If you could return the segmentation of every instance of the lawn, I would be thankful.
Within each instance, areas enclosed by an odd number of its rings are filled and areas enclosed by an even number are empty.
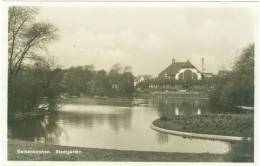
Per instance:
[[[231,145],[231,151],[226,157],[230,160],[234,162],[254,162],[254,114],[222,114],[218,115],[216,114],[214,115],[204,115],[178,116],[172,117],[167,119],[162,117],[154,121],[153,120],[153,125],[164,129],[179,131],[197,133],[215,135],[235,136],[244,137],[250,137],[253,139],[250,141],[245,140],[237,142],[233,142]]]
[[[253,114],[221,114],[219,115],[215,114],[213,115],[203,115],[179,116],[175,116],[170,118],[166,118],[162,117],[161,118],[154,121],[153,120],[153,125],[164,129],[180,131],[198,133],[206,134],[221,135],[232,136],[247,137],[251,137],[253,136],[254,126],[254,118]]]

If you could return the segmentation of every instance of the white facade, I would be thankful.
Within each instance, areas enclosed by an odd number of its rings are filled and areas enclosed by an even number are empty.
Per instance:
[[[192,74],[196,74],[197,75],[197,79],[200,80],[202,79],[202,75],[201,74],[197,69],[193,68],[184,68],[180,70],[178,71],[180,72],[176,73],[175,78],[177,80],[179,80],[180,73],[181,74],[188,70],[192,72]]]

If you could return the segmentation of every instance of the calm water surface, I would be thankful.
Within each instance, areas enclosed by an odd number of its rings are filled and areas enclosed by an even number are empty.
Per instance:
[[[191,138],[185,138],[181,136],[169,135],[152,130],[150,127],[151,122],[159,117],[158,107],[150,104],[140,104],[136,106],[105,105],[97,104],[90,104],[87,102],[80,102],[78,103],[66,103],[62,105],[60,110],[56,116],[46,116],[43,118],[32,119],[9,125],[9,133],[10,137],[37,142],[41,142],[62,145],[111,149],[149,151],[172,152],[211,153],[216,153],[220,154],[227,153],[230,148],[230,144],[226,142],[203,139]],[[181,106],[173,108],[173,111],[175,115],[183,114]],[[196,108],[190,112],[197,114],[201,114],[203,110],[202,108]]]

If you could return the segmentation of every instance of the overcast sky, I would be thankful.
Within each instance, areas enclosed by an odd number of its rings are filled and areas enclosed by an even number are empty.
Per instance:
[[[220,7],[216,8],[180,7],[115,7],[59,7],[41,7],[38,19],[43,21],[47,21],[53,24],[59,28],[60,40],[49,45],[49,54],[55,56],[58,64],[65,68],[72,66],[93,64],[96,69],[102,69],[109,70],[114,64],[119,63],[132,66],[132,70],[136,75],[141,74],[149,74],[156,75],[170,64],[173,57],[178,61],[183,61],[190,60],[200,71],[201,67],[201,58],[204,57],[206,71],[216,73],[220,70],[230,68],[236,56],[241,52],[242,48],[254,41],[256,26],[256,11],[252,8],[228,8]]]

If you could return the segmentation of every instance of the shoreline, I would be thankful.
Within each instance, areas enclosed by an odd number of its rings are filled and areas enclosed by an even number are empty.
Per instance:
[[[75,147],[56,145],[47,144],[41,143],[36,143],[14,139],[8,139],[8,160],[13,161],[127,161],[134,162],[139,161],[152,162],[150,161],[159,162],[220,162],[226,162],[231,161],[228,155],[222,154],[197,153],[188,153],[166,152],[158,152],[140,151],[122,150],[106,149],[102,149],[82,147]],[[49,154],[32,154],[28,153],[24,154],[17,154],[17,149],[21,150],[33,151],[47,151]],[[70,151],[76,151],[81,153],[73,153]],[[66,154],[67,151],[72,153]],[[57,149],[59,153],[55,153]]]
[[[168,120],[158,119],[153,121],[151,128],[159,132],[165,132],[168,134],[181,135],[184,137],[193,137],[209,139],[226,141],[231,143],[231,151],[226,155],[230,157],[233,162],[254,162],[254,137],[252,133],[254,127],[250,126],[252,125],[250,121],[248,123],[248,120],[253,117],[247,116],[249,117],[240,116],[242,117],[229,117],[230,122],[223,122],[223,117],[219,118],[222,120],[222,125],[218,124],[218,121],[214,120],[213,122],[217,125],[210,126],[208,123],[208,118],[206,121],[202,121],[195,118],[188,119],[184,119],[180,118]],[[215,127],[218,126],[218,128]]]
[[[155,126],[152,122],[150,126],[153,130],[169,134],[176,135],[191,137],[197,138],[201,138],[217,140],[228,141],[240,141],[245,140],[249,141],[253,138],[249,137],[246,138],[242,137],[232,136],[220,135],[204,134],[191,132],[187,132],[181,131],[171,130]]]
[[[173,116],[170,120],[163,117],[155,120],[151,124],[160,129],[157,129],[162,131],[166,130],[170,131],[164,131],[171,133],[171,131],[177,132],[185,132],[181,134],[188,135],[192,135],[192,134],[200,136],[208,135],[222,136],[237,137],[242,137],[240,138],[233,138],[236,140],[245,140],[241,138],[252,138],[252,135],[254,127],[253,119],[254,115],[252,114],[230,114],[224,115],[226,114],[220,115],[215,114],[211,115],[202,115],[198,116],[194,115],[190,116]]]
[[[17,120],[22,120],[28,118],[37,117],[53,114],[55,114],[55,111],[39,110],[38,111],[24,112],[11,113],[11,115],[9,112],[8,116],[8,120],[10,121]]]

